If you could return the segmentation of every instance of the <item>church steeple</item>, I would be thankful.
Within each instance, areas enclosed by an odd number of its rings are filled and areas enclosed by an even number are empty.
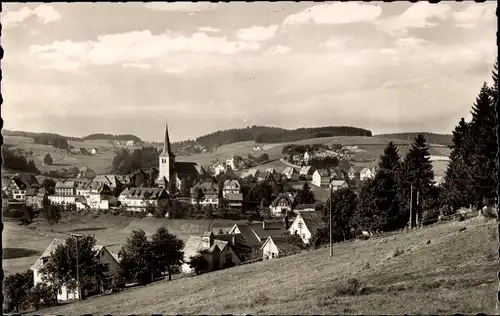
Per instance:
[[[166,123],[165,130],[165,134],[163,151],[161,154],[161,156],[165,156],[170,157],[174,156],[174,155],[171,150],[171,146],[169,138],[168,129],[168,123]]]

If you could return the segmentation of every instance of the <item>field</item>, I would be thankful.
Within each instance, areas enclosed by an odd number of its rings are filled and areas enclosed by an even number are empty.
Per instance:
[[[33,144],[33,139],[19,136],[5,136],[5,143],[12,146],[12,150],[18,149],[25,153],[32,151],[33,155],[31,158],[42,172],[64,168],[88,166],[99,174],[103,174],[109,171],[115,152],[120,148],[104,141],[89,141],[81,142],[69,141],[70,145],[88,149],[95,147],[98,149],[98,154],[89,156],[83,155],[70,154],[50,146]],[[220,146],[216,151],[189,156],[178,156],[176,161],[191,161],[199,163],[206,167],[213,161],[217,159],[224,161],[236,154],[246,158],[248,154],[256,156],[266,153],[270,158],[270,162],[256,167],[262,171],[268,168],[275,168],[279,173],[287,167],[279,161],[284,146],[291,143],[269,144],[263,144],[263,151],[254,151],[255,141],[246,141]],[[405,155],[411,141],[373,137],[361,137],[341,136],[310,139],[294,142],[294,144],[321,144],[330,145],[334,144],[351,145],[357,145],[362,151],[355,154],[358,160],[376,159],[380,156],[388,142],[392,141],[398,146],[401,155]],[[430,154],[438,156],[449,156],[449,149],[442,145],[430,144]],[[54,165],[46,166],[41,163],[46,153],[50,153],[54,160]],[[436,175],[443,175],[445,165],[436,167]],[[355,164],[364,166],[368,163],[360,162]]]
[[[324,249],[233,268],[190,278],[159,282],[148,286],[128,289],[121,293],[98,297],[41,311],[41,313],[54,315],[87,314],[101,315],[108,314],[253,314],[281,315],[290,314],[444,314],[460,313],[465,314],[494,313],[497,286],[496,275],[499,267],[496,255],[496,230],[494,222],[485,222],[479,219],[473,219],[463,222],[453,222],[384,238],[379,240],[357,241],[334,245],[333,256],[329,258],[328,249]],[[356,278],[363,290],[354,295],[342,295],[335,290],[349,278]]]
[[[190,234],[201,235],[209,228],[210,221],[200,220],[170,220],[147,218],[143,219],[133,218],[123,216],[103,215],[95,218],[78,214],[65,214],[60,223],[54,225],[53,232],[49,232],[45,223],[40,219],[36,218],[34,222],[27,227],[21,226],[15,221],[4,221],[3,244],[4,253],[3,268],[6,275],[22,271],[28,269],[51,242],[55,238],[67,238],[69,234],[75,232],[95,235],[98,243],[107,247],[111,252],[118,253],[128,236],[129,237],[133,230],[142,229],[148,234],[152,234],[157,228],[164,226],[180,238],[186,241]],[[215,233],[221,228],[230,228],[235,221],[223,220],[213,220],[212,225]]]

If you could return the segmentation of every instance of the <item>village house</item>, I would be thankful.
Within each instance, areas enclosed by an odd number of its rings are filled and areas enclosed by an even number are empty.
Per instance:
[[[268,260],[282,256],[287,254],[294,253],[298,252],[303,249],[302,239],[298,238],[293,238],[293,236],[269,236],[262,246],[261,251],[263,255],[263,260]]]
[[[92,155],[96,155],[98,152],[98,148],[94,147],[95,148],[91,148],[90,152]]]
[[[235,252],[230,242],[218,239],[212,232],[208,232],[202,237],[194,236],[190,236],[187,241],[184,248],[184,259],[185,263],[181,266],[182,273],[190,273],[194,272],[189,263],[191,258],[199,253],[204,257],[208,264],[207,268],[204,272],[215,271],[221,269],[229,268],[233,266],[241,264],[241,260]]]
[[[226,162],[226,166],[232,169],[233,170],[237,170],[239,166],[237,166],[235,165],[234,156],[230,159],[227,159]]]
[[[136,211],[143,211],[146,207],[150,205],[156,207],[165,207],[168,202],[169,196],[165,189],[166,188],[126,188],[119,195],[118,199],[122,206],[129,210]]]
[[[44,199],[48,195],[46,189],[42,187],[43,188],[28,188],[25,195],[26,205],[30,206],[34,208],[39,209],[43,207],[43,203]]]
[[[303,166],[299,171],[299,175],[300,177],[311,178],[314,173],[315,169],[313,166]]]
[[[344,188],[348,188],[349,187],[347,182],[343,180],[332,180],[330,183],[330,187],[332,192],[333,192],[340,189]]]
[[[316,186],[319,187],[328,187],[330,183],[330,174],[328,170],[324,169],[317,169],[313,174],[311,183]]]
[[[235,224],[228,233],[231,234],[241,234],[245,242],[252,250],[249,260],[253,260],[262,256],[261,248],[263,244],[269,236],[281,236],[288,232],[288,220],[286,217],[284,221],[275,221],[271,222],[266,221],[242,224]]]
[[[284,169],[283,173],[286,177],[288,179],[293,181],[297,181],[299,178],[299,172],[293,167],[288,167]]]
[[[283,215],[287,212],[291,212],[292,208],[293,208],[294,198],[292,194],[287,192],[288,193],[281,193],[274,199],[270,205],[270,210],[272,215],[278,217]]]
[[[308,244],[313,234],[315,234],[320,229],[327,227],[323,220],[321,212],[316,211],[314,212],[299,212],[290,226],[289,229],[290,234],[295,235],[299,235],[304,243],[304,244]]]
[[[25,173],[19,173],[14,175],[11,179],[9,183],[4,190],[7,195],[15,200],[20,201],[25,201],[25,196],[27,188],[39,188],[40,185],[37,179],[33,174]]]
[[[198,204],[203,205],[219,205],[219,189],[216,183],[209,181],[204,181],[199,183],[198,183],[190,189],[191,195],[191,203],[194,205]],[[203,198],[199,201],[197,200],[196,195],[199,189],[203,194]]]
[[[101,183],[92,183],[90,187],[88,198],[85,197],[87,204],[91,209],[105,210],[109,210],[109,199],[112,195],[112,192],[108,185]]]
[[[303,212],[312,212],[316,211],[317,207],[317,205],[315,204],[297,204],[293,209],[293,213],[298,214],[296,213]]]
[[[109,286],[110,277],[119,275],[121,268],[116,259],[111,254],[105,246],[95,245],[93,249],[98,257],[100,263],[104,264],[109,268],[105,275],[109,278],[104,282],[103,287],[106,288]],[[35,262],[30,268],[33,272],[34,281],[34,285],[36,285],[44,282],[43,276],[40,272],[41,269],[48,260],[57,247],[65,244],[65,240],[59,239],[54,239],[39,258]],[[64,301],[78,299],[78,289],[70,290],[63,285],[57,296],[58,301]],[[92,294],[92,292],[98,292],[102,289],[97,288],[97,284],[94,279],[95,287],[89,290],[86,290],[81,294],[86,296]]]
[[[360,180],[363,181],[367,180],[368,179],[373,179],[375,177],[375,173],[372,171],[374,170],[367,167],[364,167],[360,172]]]
[[[350,180],[359,179],[360,179],[360,174],[363,169],[363,167],[357,166],[353,166],[355,167],[350,167],[348,171],[348,176]]]
[[[240,208],[242,207],[243,197],[242,193],[240,192],[241,188],[240,183],[236,180],[226,180],[223,185],[222,194],[223,198],[227,201],[229,207],[232,208]]]
[[[77,177],[77,178],[82,179],[86,179],[90,180],[94,179],[97,175],[93,170],[87,167],[80,167],[79,170]]]
[[[123,190],[121,190],[124,186],[124,184],[120,182],[117,176],[113,175],[97,175],[92,181],[92,183],[100,183],[105,184],[113,191],[111,192],[116,192],[116,191],[120,192]]]
[[[304,154],[303,159],[306,164],[308,163],[311,158],[311,156],[307,150]]]
[[[94,183],[88,182],[80,182],[77,184],[76,191],[76,195],[87,198],[91,197],[90,196],[90,191],[91,185]],[[97,182],[93,182],[98,184],[100,184]]]
[[[55,188],[55,194],[51,195],[48,195],[48,198],[51,203],[59,205],[71,205],[76,203],[76,199],[79,197],[76,193],[76,188],[77,186],[75,181],[67,180],[69,181],[57,181]]]
[[[219,162],[213,167],[214,171],[214,176],[216,176],[225,172],[226,170],[226,166],[223,162]]]

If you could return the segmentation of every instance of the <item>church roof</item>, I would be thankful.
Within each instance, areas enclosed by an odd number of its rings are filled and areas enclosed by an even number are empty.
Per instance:
[[[166,123],[165,130],[165,134],[163,150],[160,156],[165,157],[173,157],[174,155],[172,151],[171,150],[171,146],[169,138],[168,129],[168,123]]]

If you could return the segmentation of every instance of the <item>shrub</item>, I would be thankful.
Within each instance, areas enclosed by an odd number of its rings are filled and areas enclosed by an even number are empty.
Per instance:
[[[339,295],[359,295],[360,283],[356,278],[349,278],[343,283],[338,286],[336,290],[336,294]]]

